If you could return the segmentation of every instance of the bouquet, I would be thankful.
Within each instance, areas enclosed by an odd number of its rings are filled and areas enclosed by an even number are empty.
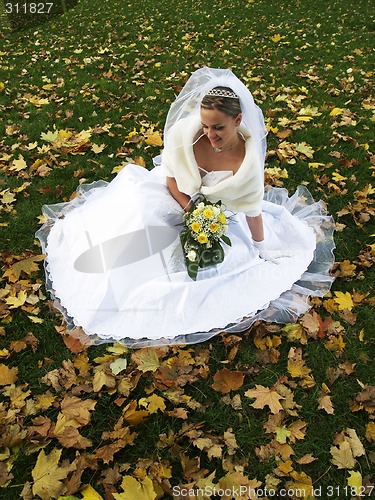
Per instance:
[[[193,202],[192,206],[189,211],[183,215],[184,222],[182,224],[184,227],[180,234],[180,238],[184,254],[188,274],[192,280],[196,280],[197,275],[199,268],[203,268],[223,262],[224,258],[224,252],[221,241],[231,246],[230,238],[224,235],[228,229],[228,222],[221,201],[214,203],[209,202],[202,194],[197,201]]]

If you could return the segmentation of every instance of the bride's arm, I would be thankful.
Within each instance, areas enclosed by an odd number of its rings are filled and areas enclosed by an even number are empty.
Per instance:
[[[167,177],[166,179],[169,190],[174,199],[176,200],[185,211],[188,211],[191,205],[191,200],[189,196],[179,191],[175,178],[171,177]]]
[[[254,241],[259,242],[264,240],[264,234],[262,216],[261,214],[255,217],[246,216],[247,221],[252,237]]]

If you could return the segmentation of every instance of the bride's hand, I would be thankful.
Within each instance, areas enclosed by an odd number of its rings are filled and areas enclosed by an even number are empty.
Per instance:
[[[260,258],[264,259],[265,261],[269,261],[275,263],[275,264],[279,264],[280,263],[276,260],[281,258],[288,257],[288,258],[292,257],[292,252],[284,250],[273,250],[267,249],[264,241],[257,241],[253,240],[254,246],[258,249]]]

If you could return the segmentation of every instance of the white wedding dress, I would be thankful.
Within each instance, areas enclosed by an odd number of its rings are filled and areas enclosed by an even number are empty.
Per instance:
[[[190,280],[185,268],[179,237],[182,209],[170,194],[165,182],[163,167],[159,166],[150,171],[136,165],[128,165],[109,183],[102,181],[80,186],[73,201],[42,207],[48,220],[37,233],[45,255],[46,285],[71,329],[78,326],[95,342],[118,341],[134,347],[175,343],[186,344],[204,341],[221,331],[242,332],[257,320],[285,323],[290,322],[309,309],[309,295],[323,296],[329,291],[332,281],[328,271],[333,262],[333,219],[326,214],[324,203],[313,200],[306,188],[300,187],[290,199],[285,189],[275,188],[266,189],[262,210],[266,248],[285,251],[292,256],[278,259],[277,263],[262,260],[253,244],[244,214],[235,214],[229,224],[228,234],[233,246],[224,245],[226,255],[223,263],[200,270],[196,281]],[[205,174],[203,183],[220,182],[227,175]]]

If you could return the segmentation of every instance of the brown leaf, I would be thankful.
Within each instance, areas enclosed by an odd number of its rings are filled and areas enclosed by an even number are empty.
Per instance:
[[[243,385],[244,381],[244,376],[243,372],[235,371],[231,371],[225,368],[224,369],[217,371],[213,378],[214,382],[211,386],[213,389],[224,394],[228,393],[232,390],[237,390]]]
[[[297,463],[301,465],[309,464],[317,460],[312,454],[307,454],[300,458],[301,459],[296,460]]]
[[[331,447],[332,463],[340,469],[350,469],[354,468],[356,462],[355,461],[350,445],[347,441],[342,441],[338,447],[333,446]]]
[[[80,340],[68,335],[63,334],[62,337],[64,343],[69,350],[73,353],[78,353],[82,352],[85,348],[85,347],[80,341]]]
[[[318,409],[322,409],[326,411],[326,413],[330,414],[334,414],[334,410],[331,398],[329,395],[324,392],[321,391],[319,396],[318,398],[319,406],[318,404]]]
[[[185,420],[188,418],[188,413],[186,409],[179,407],[171,411],[166,412],[168,416],[175,418],[179,418]]]
[[[82,426],[86,425],[90,422],[91,416],[90,412],[95,408],[97,401],[90,399],[83,400],[75,396],[68,396],[66,395],[61,403],[61,413],[65,416],[67,420],[75,420]]]
[[[86,438],[80,434],[78,430],[74,427],[67,425],[63,430],[63,431],[56,436],[59,442],[66,448],[85,449],[92,446],[92,441]]]

